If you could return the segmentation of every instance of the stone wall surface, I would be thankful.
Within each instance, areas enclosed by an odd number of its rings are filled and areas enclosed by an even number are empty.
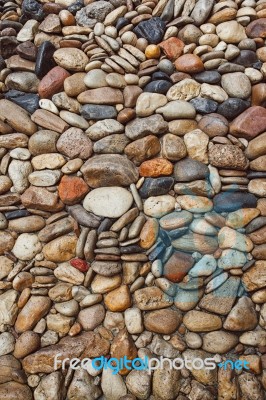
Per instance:
[[[0,0],[0,400],[265,400],[266,392],[266,35],[266,0]],[[170,369],[169,365],[153,371],[121,368],[118,374],[112,374],[112,369],[93,369],[93,358],[180,358],[189,360],[215,358],[215,370],[191,368]],[[53,364],[57,354],[64,358],[89,358],[86,369]],[[233,369],[222,364],[227,360],[239,361],[248,368]]]

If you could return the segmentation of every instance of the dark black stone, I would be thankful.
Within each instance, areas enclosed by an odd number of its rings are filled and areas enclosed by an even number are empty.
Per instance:
[[[172,82],[172,81],[169,75],[164,72],[160,71],[159,71],[152,73],[152,81],[161,80],[165,80],[171,82]]]
[[[72,13],[74,15],[75,15],[77,11],[78,11],[84,7],[84,1],[82,0],[78,0],[77,2],[73,4],[68,7],[68,11]]]
[[[128,246],[120,246],[120,253],[123,254],[139,253],[143,253],[143,248],[139,247],[141,246],[135,245],[132,245]]]
[[[34,19],[38,21],[42,21],[44,18],[45,14],[44,14],[42,5],[35,0],[24,0],[22,4],[22,12],[21,23],[25,23],[26,21],[30,19]]]
[[[6,64],[4,59],[1,55],[0,58],[0,71],[5,68],[6,68]]]
[[[149,255],[148,257],[150,261],[154,261],[155,260],[159,257],[162,256],[166,248],[163,242],[160,241],[155,248]]]
[[[81,115],[86,119],[102,120],[103,119],[116,118],[117,114],[116,108],[112,106],[98,105],[90,104],[86,104],[81,107]]]
[[[231,192],[222,192],[213,197],[214,209],[217,212],[230,212],[235,211],[242,208],[256,208],[257,204],[257,201],[256,196],[250,193],[240,192],[233,192],[229,191]]]
[[[217,71],[203,71],[203,72],[193,75],[193,77],[197,82],[201,83],[216,84],[220,82],[221,78],[221,76],[219,72]]]
[[[0,37],[0,50],[1,56],[5,59],[6,59],[16,54],[16,48],[18,44],[18,42],[16,38],[12,36],[4,36]]]
[[[255,179],[266,178],[266,170],[265,172],[263,171],[264,172],[256,171],[249,171],[247,174],[247,178],[250,179]]]
[[[166,245],[164,246],[168,246],[167,247],[171,245],[171,241],[166,231],[162,230],[160,230],[159,235],[159,236],[164,244]]]
[[[233,63],[241,65],[245,67],[250,67],[255,63],[258,61],[257,57],[255,52],[250,50],[241,50],[240,54],[236,58],[232,60]]]
[[[99,226],[97,230],[97,233],[100,234],[102,232],[110,230],[111,227],[115,221],[115,219],[108,218],[104,218]]]
[[[20,106],[30,113],[31,114],[33,114],[39,107],[39,99],[40,101],[39,95],[31,93],[27,93],[16,90],[10,90],[5,94],[5,98],[11,101]]]
[[[172,85],[173,84],[168,81],[164,80],[156,80],[149,83],[144,87],[143,91],[146,92],[157,93],[162,94],[166,94]]]
[[[140,22],[133,30],[136,35],[140,38],[146,38],[149,43],[156,44],[160,43],[162,40],[166,29],[166,25],[164,21],[159,17],[155,17],[148,20]]]
[[[143,184],[139,190],[139,193],[142,198],[147,198],[153,196],[163,195],[168,193],[172,188],[174,184],[174,178],[170,177],[160,177],[155,179],[153,178],[146,178]]]
[[[121,29],[125,26],[129,24],[130,23],[128,19],[123,17],[120,17],[117,21],[116,25],[116,29],[119,31]]]
[[[207,166],[203,163],[197,160],[188,157],[186,158],[181,160],[176,163],[174,169],[174,175],[177,182],[190,182],[196,180],[206,179],[209,175],[209,170]]]
[[[56,49],[54,45],[50,42],[49,41],[45,41],[39,46],[36,60],[35,69],[35,74],[36,74],[38,78],[43,78],[52,68],[56,66],[56,64],[53,58],[53,55]]]
[[[245,229],[247,234],[249,234],[261,228],[266,225],[266,217],[259,216],[261,217],[258,217],[253,220],[247,225]]]
[[[240,98],[229,98],[218,106],[217,113],[222,115],[226,118],[230,120],[235,118],[248,108],[250,106],[250,102],[246,100],[238,99]]]
[[[260,71],[262,67],[263,63],[262,61],[258,61],[253,64],[252,65],[253,68],[259,70]]]
[[[172,240],[176,239],[182,236],[188,232],[188,227],[186,226],[187,227],[183,227],[169,231],[167,231],[168,234],[171,239]]]
[[[9,220],[10,220],[18,218],[25,217],[31,215],[29,211],[25,209],[23,210],[18,210],[7,212],[5,214],[6,219]]]
[[[3,20],[4,21],[0,21],[0,30],[2,30],[6,28],[12,28],[16,30],[18,33],[22,28],[23,26],[24,25],[20,23],[15,21]]]
[[[190,101],[190,102],[194,107],[198,113],[202,114],[215,113],[217,109],[218,105],[218,103],[212,100],[203,98],[195,98]]]

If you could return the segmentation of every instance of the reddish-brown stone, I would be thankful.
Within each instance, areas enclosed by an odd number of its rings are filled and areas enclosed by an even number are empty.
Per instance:
[[[57,66],[52,69],[44,76],[39,85],[38,91],[41,98],[50,98],[56,93],[63,91],[63,87],[64,81],[66,78],[70,76],[70,73],[61,67]]]
[[[178,58],[175,62],[175,66],[177,70],[182,72],[189,73],[196,73],[200,72],[204,70],[204,66],[202,61],[198,56],[191,54],[185,54]]]
[[[179,39],[175,37],[170,37],[170,38],[164,41],[159,44],[160,47],[166,55],[170,60],[174,61],[182,54],[184,47],[184,43]]]
[[[171,175],[173,172],[173,166],[171,162],[163,158],[155,158],[151,160],[145,161],[140,165],[139,170],[140,176],[149,177],[157,177],[167,175]]]
[[[135,118],[136,114],[135,110],[131,108],[124,108],[124,109],[120,111],[117,117],[117,121],[123,124],[125,124],[130,121],[134,118]]]
[[[169,280],[172,282],[181,282],[188,272],[192,267],[194,263],[194,260],[192,256],[188,254],[182,252],[176,251],[170,258],[165,265],[164,270],[164,276]]]
[[[89,189],[88,185],[85,182],[82,178],[74,176],[70,176],[64,175],[62,178],[58,188],[59,197],[63,202],[64,203],[68,205],[72,205],[77,203],[84,198],[84,196],[88,193]]]
[[[252,106],[261,106],[265,107],[266,103],[266,84],[264,83],[260,83],[258,84],[253,86],[252,89]]]
[[[247,36],[251,38],[266,38],[266,18],[261,18],[252,22],[247,26],[246,31]]]
[[[75,259],[70,260],[70,264],[75,268],[82,272],[87,272],[89,268],[89,266],[87,262],[86,261],[79,258],[75,258]]]
[[[230,126],[230,132],[233,136],[246,138],[248,140],[252,139],[258,135],[266,130],[266,109],[262,107],[258,106],[254,106],[249,108],[242,113],[236,118],[232,122]]]
[[[45,211],[50,211],[54,212],[61,211],[64,207],[64,205],[58,197],[56,193],[53,193],[44,188],[40,187],[30,186],[21,196],[21,201],[24,207],[31,209],[35,209]]]

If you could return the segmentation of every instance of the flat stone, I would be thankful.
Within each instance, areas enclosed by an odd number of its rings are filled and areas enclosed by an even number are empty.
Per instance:
[[[100,156],[95,156],[90,159],[82,166],[81,170],[88,185],[94,188],[101,186],[113,186],[117,185],[122,186],[127,186],[132,183],[136,182],[138,178],[138,173],[137,169],[131,161],[124,157],[120,155],[98,155]]]
[[[30,61],[35,61],[37,56],[37,48],[31,41],[27,41],[20,44],[16,47],[16,52],[20,57]],[[37,74],[36,75],[39,77]]]
[[[244,252],[250,252],[253,248],[253,243],[248,237],[243,234],[236,231],[235,230],[228,227],[224,227],[219,231],[218,236],[219,247],[223,249],[230,248],[238,250]]]
[[[200,0],[193,9],[191,16],[194,20],[196,25],[198,26],[204,23],[207,19],[211,11],[214,4],[214,1],[212,0]]]
[[[57,262],[61,262],[68,261],[75,256],[75,252],[77,240],[76,236],[69,236],[65,235],[55,239],[48,243],[43,247],[43,253],[46,259],[50,261]]]
[[[161,107],[156,110],[156,113],[163,114],[163,116],[167,121],[179,118],[181,119],[184,118],[192,119],[196,116],[196,111],[193,105],[185,101],[181,100],[177,100],[169,102],[165,105],[166,106]]]
[[[124,151],[128,158],[137,165],[141,164],[144,161],[158,154],[161,148],[160,142],[158,138],[153,135],[149,135],[134,141],[129,144],[125,147]]]
[[[8,100],[0,99],[0,120],[7,123],[15,130],[19,132],[24,134],[31,135],[37,131],[37,127],[33,121],[32,122],[30,118],[25,110],[19,106]]]
[[[192,79],[184,79],[172,86],[168,91],[166,95],[168,100],[172,101],[175,100],[184,100],[188,101],[195,97],[196,97],[200,94],[200,90],[201,86],[199,83]]]
[[[251,38],[259,38],[257,37],[265,38],[266,36],[265,32],[266,22],[266,18],[260,18],[256,20],[251,22],[247,27],[246,30],[247,36]]]
[[[86,75],[86,73],[82,72],[78,72],[65,79],[64,84],[64,90],[68,96],[75,97],[86,90],[86,86],[84,82],[84,79]]]
[[[260,213],[258,209],[252,208],[244,208],[228,214],[226,220],[226,225],[230,227],[230,228],[237,229],[242,228],[248,224],[257,217]]]
[[[59,137],[59,133],[53,131],[47,130],[39,130],[39,131],[35,133],[30,137],[28,146],[30,151],[33,156],[36,155],[46,153],[54,153],[57,151],[56,148],[56,143]]]
[[[153,332],[163,334],[170,334],[176,331],[181,322],[182,318],[182,314],[178,311],[173,310],[169,309],[162,310],[152,311],[145,314],[144,321],[144,325],[147,330]]]
[[[197,252],[197,251],[203,254],[211,254],[215,252],[217,250],[218,246],[218,242],[216,238],[208,236],[196,234],[196,233],[191,232],[187,234],[186,234],[179,238],[172,241],[172,244],[174,248],[181,251],[185,251],[190,253]]]
[[[249,108],[237,117],[232,123],[230,127],[230,133],[237,137],[243,137],[248,140],[252,139],[261,133],[265,131],[266,127],[266,112],[265,108],[259,106],[255,106]]]
[[[74,72],[84,71],[86,65],[89,61],[88,57],[87,56],[84,52],[79,49],[75,48],[66,48],[62,49],[57,49],[53,55],[55,62],[61,67]]]
[[[229,270],[232,268],[239,268],[243,267],[246,263],[247,261],[246,257],[244,253],[237,250],[228,249],[223,251],[218,261],[218,267],[223,269],[224,270]]]
[[[172,282],[181,282],[183,279],[187,274],[192,267],[194,263],[194,260],[192,256],[188,254],[184,253],[180,251],[175,251],[164,266],[164,276],[169,280]]]
[[[251,299],[247,297],[241,297],[237,303],[230,312],[227,317],[223,325],[226,330],[235,331],[244,331],[253,330],[256,326],[258,322],[257,315],[255,310],[254,305]]]
[[[208,352],[213,353],[223,354],[228,352],[234,348],[238,343],[238,337],[235,335],[231,334],[227,332],[220,331],[216,331],[214,332],[210,332],[203,336],[203,344],[202,349]]]
[[[62,133],[69,127],[69,125],[59,117],[51,112],[50,111],[38,109],[32,114],[31,119],[38,125],[49,130],[52,130],[57,132]]]
[[[37,93],[38,89],[39,81],[35,74],[34,73],[25,71],[26,72],[14,72],[8,75],[8,76],[5,81],[5,83],[8,89],[13,89],[21,91],[28,93]]]
[[[202,61],[197,55],[191,54],[185,54],[181,56],[175,61],[175,66],[177,70],[182,72],[189,73],[198,73],[203,71],[204,70],[204,66]]]
[[[26,233],[22,233],[17,239],[13,248],[13,252],[15,256],[19,259],[24,260],[31,260],[36,254],[40,252],[42,247],[37,235],[33,234]]]
[[[244,73],[238,72],[233,72],[235,73],[231,73],[222,75],[221,84],[223,88],[230,97],[235,98],[245,99],[249,97],[251,94],[251,84],[249,79]]]
[[[237,44],[242,40],[247,38],[245,31],[245,28],[236,21],[225,21],[227,22],[223,22],[218,25],[217,26],[216,31],[220,39],[226,43]]]
[[[188,311],[188,312],[184,317],[183,322],[187,329],[188,329],[193,332],[206,332],[215,331],[221,328],[222,326],[222,321],[220,317],[213,314],[211,314],[200,311],[192,310],[194,311]]]
[[[117,218],[121,216],[128,211],[131,206],[133,202],[133,198],[130,192],[124,188],[114,187],[110,187],[106,188],[102,187],[93,190],[88,194],[84,200],[83,205],[86,210],[92,212],[97,215],[112,218]]]
[[[66,357],[70,358],[77,357],[96,357],[107,354],[109,350],[109,342],[94,332],[85,332],[80,335],[73,337],[68,336],[60,340],[59,343],[45,347],[26,357],[23,361],[23,368],[29,373],[34,374],[40,372],[50,373],[54,372],[54,359],[57,354],[61,353],[63,358]],[[58,368],[60,368],[60,364],[59,362]]]
[[[250,104],[249,101],[244,100],[239,98],[230,98],[226,100],[223,103],[218,106],[217,112],[226,118],[230,120],[231,120],[237,117],[242,113],[248,108]]]
[[[140,233],[140,246],[145,249],[149,249],[156,241],[157,237],[158,237],[159,227],[158,221],[154,218],[148,218],[143,227]]]
[[[199,129],[200,129],[204,132],[211,138],[212,138],[219,135],[220,136],[225,136],[228,132],[229,126],[228,121],[224,117],[220,115],[215,113],[210,113],[212,114],[205,115],[201,118],[198,124]]]
[[[28,386],[14,381],[10,381],[12,382],[7,382],[0,385],[0,394],[3,399],[18,400],[31,400],[33,399],[31,390]]]
[[[174,210],[175,204],[175,198],[169,195],[162,195],[160,196],[149,197],[144,203],[144,210],[145,214],[152,217],[159,218]]]
[[[25,191],[21,196],[21,201],[24,206],[25,207],[47,211],[53,210],[54,212],[63,209],[63,204],[59,200],[57,194],[49,192],[47,189],[38,187],[32,186],[25,190]]]
[[[123,133],[124,129],[123,125],[117,121],[113,119],[105,119],[107,120],[99,121],[97,122],[92,125],[86,130],[86,134],[88,135],[91,140],[97,141],[109,135],[114,134],[118,134]]]
[[[244,273],[243,279],[243,283],[245,288],[248,292],[255,290],[257,290],[265,287],[265,282],[266,278],[265,273],[265,269],[266,261],[262,260],[258,260],[260,261],[256,261],[254,265]]]
[[[196,81],[200,83],[217,84],[220,82],[221,78],[221,76],[218,71],[204,71],[193,75],[193,77]]]
[[[102,304],[97,304],[90,307],[88,307],[80,311],[78,315],[78,321],[81,325],[82,327],[85,331],[89,331],[93,330],[103,322],[105,316],[105,312],[104,308]]]
[[[103,87],[105,88],[100,88],[88,90],[78,95],[77,100],[82,104],[95,104],[106,105],[123,104],[123,96],[122,92],[118,89],[116,89],[108,87]]]
[[[30,330],[35,327],[35,326],[40,319],[47,314],[51,306],[51,301],[48,297],[40,296],[31,296],[30,298],[19,314],[15,324],[15,328],[18,333],[21,333]]]
[[[64,175],[62,178],[58,187],[58,192],[59,196],[63,203],[68,205],[72,205],[81,201],[89,190],[88,186],[81,177],[72,176],[68,176]]]
[[[189,104],[193,106],[197,112],[202,114],[215,113],[217,109],[218,105],[218,103],[210,99],[208,99],[198,97],[193,99],[191,99]]]
[[[173,171],[173,166],[171,162],[163,158],[154,158],[151,160],[144,161],[140,166],[139,169],[140,176],[149,177],[158,177],[164,175],[171,175]]]
[[[35,112],[39,107],[39,97],[37,94],[29,93],[22,92],[18,90],[10,90],[6,93],[5,98],[18,105],[24,109],[31,114]]]
[[[195,160],[191,158],[186,158],[177,162],[175,165],[174,172],[175,178],[177,182],[190,182],[199,179],[204,179],[209,176],[209,171],[207,166],[203,163],[199,161]]]
[[[137,118],[131,122],[130,122],[126,125],[125,132],[126,136],[132,140],[134,140],[142,138],[148,135],[152,132],[153,135],[159,135],[167,131],[168,125],[164,120],[162,116],[158,115],[153,115],[145,118]]]
[[[56,47],[49,41],[44,41],[38,48],[36,59],[35,70],[35,74],[36,74],[38,78],[43,78],[52,68],[56,66],[56,64],[53,58],[53,55],[56,49]]]
[[[141,22],[135,27],[133,31],[137,36],[141,38],[145,38],[149,43],[157,44],[161,42],[162,38],[163,38],[166,27],[165,23],[162,19],[158,17],[154,17],[146,21]]]
[[[153,196],[157,196],[166,194],[170,191],[173,186],[174,182],[173,178],[169,177],[163,177],[155,179],[151,178],[146,178],[144,182],[139,191],[140,197],[145,198]]]
[[[90,104],[86,104],[81,107],[81,114],[85,119],[100,120],[111,119],[116,117],[117,116],[117,112],[114,106],[109,106]]]
[[[52,68],[43,78],[40,83],[38,88],[38,92],[41,98],[51,98],[54,94],[59,92],[63,90],[64,80],[68,77],[70,76],[69,72],[62,68],[58,66],[57,66],[53,68]]]
[[[56,147],[57,145],[57,150],[72,159],[78,157],[82,159],[86,159],[90,157],[92,153],[92,144],[90,139],[85,135],[83,131],[79,128],[72,127],[68,129],[62,134],[57,142]],[[75,141],[75,146],[73,146],[73,141]]]
[[[171,306],[173,302],[172,299],[163,292],[157,287],[147,287],[145,288],[136,290],[134,294],[134,299],[138,308],[145,311],[151,310],[155,310],[164,308],[169,307]],[[153,301],[151,303],[151,299],[152,297]]]
[[[171,37],[158,44],[163,51],[167,57],[169,59],[173,61],[174,61],[182,54],[184,46],[184,43],[179,39],[175,37]]]
[[[143,90],[145,91],[143,92],[150,92],[156,94],[166,94],[172,85],[171,82],[169,82],[165,80],[154,80],[146,85]]]
[[[208,162],[208,155],[207,148],[209,141],[209,137],[204,132],[199,129],[197,129],[192,131],[185,134],[184,136],[184,140],[187,150],[188,156],[192,159],[207,164]]]
[[[209,147],[209,151],[208,153],[209,157],[209,161],[213,166],[221,168],[226,168],[240,170],[245,170],[248,166],[248,161],[246,158],[244,153],[238,146],[226,144],[216,144]]]
[[[204,255],[191,269],[188,274],[193,277],[209,276],[210,275],[216,270],[217,264],[215,258],[211,255]]]
[[[156,109],[163,106],[167,103],[167,100],[165,96],[161,94],[155,93],[141,93],[138,98],[137,100],[136,107],[136,113],[137,117],[147,117],[153,114]]]
[[[121,272],[122,271],[122,267],[121,263],[117,262],[103,261],[94,261],[91,265],[92,269],[97,273],[104,276],[113,276]]]
[[[214,206],[214,210],[217,212],[230,212],[235,211],[241,208],[256,208],[257,203],[257,199],[256,198],[253,194],[240,192],[224,192],[216,195],[213,200]]]

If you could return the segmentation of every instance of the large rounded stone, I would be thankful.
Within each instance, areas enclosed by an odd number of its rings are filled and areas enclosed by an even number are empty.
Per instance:
[[[83,204],[84,208],[88,211],[92,212],[97,215],[112,218],[117,218],[124,214],[131,206],[133,202],[133,198],[130,192],[124,188],[118,187],[102,187],[91,191],[85,198]]]
[[[87,182],[90,187],[96,188],[102,186],[127,186],[137,181],[138,177],[138,171],[134,164],[125,157],[120,155],[98,155],[100,156],[95,156],[90,159],[82,166],[81,171],[83,173],[85,181]]]

